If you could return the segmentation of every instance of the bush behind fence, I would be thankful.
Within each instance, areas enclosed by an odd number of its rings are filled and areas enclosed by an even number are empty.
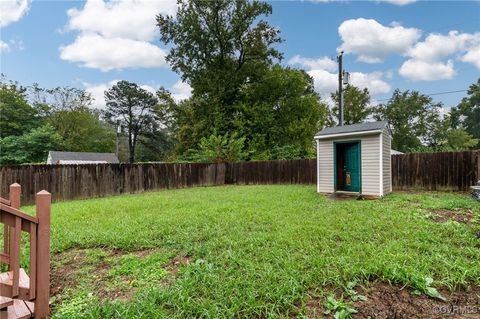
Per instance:
[[[22,202],[32,203],[36,192],[44,188],[51,192],[54,200],[78,199],[141,192],[151,190],[232,184],[316,184],[316,160],[310,158],[304,160],[268,161],[211,164],[205,163],[124,164],[72,165],[38,165],[4,166],[0,167],[0,196],[6,196],[10,184],[16,182],[22,184]],[[480,178],[480,152],[429,153],[396,155],[392,156],[392,181],[394,190],[438,190],[465,191]]]

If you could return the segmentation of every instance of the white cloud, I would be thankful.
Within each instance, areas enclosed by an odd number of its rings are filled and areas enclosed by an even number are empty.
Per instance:
[[[3,52],[8,52],[10,49],[9,45],[7,43],[0,40],[0,53]]]
[[[314,87],[316,92],[320,94],[323,99],[329,99],[331,93],[335,92],[338,88],[338,73],[334,72],[338,66],[333,60],[326,57],[315,59],[302,57],[298,55],[296,55],[288,61],[288,64],[293,65],[300,65],[308,70],[307,72],[314,80]],[[388,77],[391,72],[384,74],[380,72],[365,73],[359,72],[351,72],[351,84],[362,89],[367,88],[372,96],[389,92],[391,88],[389,84],[383,80],[384,76]]]
[[[333,60],[331,58],[325,57],[315,59],[302,57],[298,55],[293,56],[288,62],[288,64],[293,65],[299,65],[305,68],[310,69],[317,69],[333,71],[337,68],[337,63]]]
[[[480,43],[479,45],[471,47],[467,52],[466,54],[461,57],[461,61],[466,62],[468,62],[474,64],[479,70],[480,68]]]
[[[410,4],[415,2],[418,0],[380,0],[381,2],[385,2],[400,6],[402,6]]]
[[[105,38],[99,35],[93,34],[89,35],[80,35],[72,44],[60,48],[60,57],[65,60],[69,61],[80,62],[84,67],[95,68],[104,71],[108,71],[113,69],[134,68],[142,68],[161,67],[166,65],[165,60],[165,51],[162,49],[148,42],[121,38]]]
[[[109,89],[118,82],[120,81],[118,80],[113,80],[107,83],[97,84],[91,84],[86,82],[82,82],[83,86],[85,87],[85,91],[91,94],[93,101],[92,106],[96,108],[103,109],[105,109],[106,105],[105,103],[104,92]]]
[[[336,91],[338,87],[338,74],[331,73],[325,70],[312,70],[307,72],[314,80],[314,87],[316,92],[320,94],[322,98],[329,98],[330,94]]]
[[[365,73],[359,72],[351,72],[351,84],[362,89],[367,88],[372,96],[380,94],[388,93],[391,89],[390,85],[382,79],[384,73],[380,72]],[[336,73],[332,73],[325,70],[311,70],[307,72],[314,80],[315,91],[320,94],[322,98],[327,98],[338,89],[338,76]]]
[[[452,58],[456,58],[461,61],[474,64],[480,69],[480,52],[480,33],[462,33],[454,30],[445,35],[433,33],[428,35],[424,41],[419,42],[407,52],[407,56],[412,57],[404,62],[399,71],[402,76],[413,81],[426,81],[448,79],[452,79],[456,74]],[[447,61],[441,61],[446,58],[451,58]]]
[[[457,31],[450,31],[448,35],[436,34],[429,34],[425,40],[416,44],[413,48],[409,50],[408,55],[417,60],[430,61],[435,61],[465,49],[466,45],[475,38],[475,35],[466,33],[460,33]]]
[[[390,26],[385,26],[372,19],[359,18],[344,21],[340,26],[338,30],[343,42],[339,50],[343,50],[346,53],[354,53],[359,55],[358,60],[369,63],[381,63],[385,57],[391,54],[405,54],[419,38],[421,34],[420,30],[413,28],[406,28],[394,23]]]
[[[175,12],[177,6],[174,0],[157,1],[147,0],[88,0],[82,8],[73,8],[67,11],[69,19],[65,30],[80,32],[74,42],[60,48],[60,57],[65,60],[75,62],[80,62],[82,66],[108,71],[115,69],[134,68],[149,68],[166,66],[165,59],[165,50],[152,43],[156,36],[155,18],[157,14],[171,14]]]
[[[4,27],[8,25],[21,19],[21,18],[28,10],[30,6],[30,2],[27,0],[0,0],[0,27]]]
[[[354,86],[361,88],[367,88],[372,96],[380,94],[388,93],[391,89],[390,85],[381,78],[385,75],[381,72],[364,73],[358,72],[351,72],[351,81]]]
[[[191,88],[189,84],[185,83],[180,80],[173,85],[171,91],[170,89],[173,98],[176,102],[180,102],[182,100],[188,99],[191,95],[192,88]]]
[[[437,80],[452,79],[455,74],[454,65],[452,60],[449,60],[447,63],[439,62],[422,61],[420,60],[411,59],[404,62],[399,71],[402,76],[413,81],[428,81]]]
[[[125,38],[137,40],[148,41],[153,40],[156,35],[156,28],[155,18],[157,14],[174,14],[176,7],[176,2],[172,0],[155,1],[149,0],[113,0],[109,1],[97,0],[88,0],[82,9],[73,8],[67,11],[69,17],[69,21],[67,25],[67,30],[75,30],[83,32],[94,32],[108,38]]]

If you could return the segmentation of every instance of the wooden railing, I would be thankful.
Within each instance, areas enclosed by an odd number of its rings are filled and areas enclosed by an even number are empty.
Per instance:
[[[0,263],[8,266],[8,271],[0,274],[0,318],[23,318],[27,317],[46,318],[49,312],[49,290],[50,274],[49,270],[50,256],[50,218],[51,194],[45,191],[41,191],[36,194],[36,216],[32,216],[20,210],[20,202],[21,186],[15,183],[10,186],[9,199],[0,198],[0,222],[4,225],[3,244],[3,251],[0,255]],[[22,231],[29,234],[29,274],[20,266],[21,248],[21,235]]]

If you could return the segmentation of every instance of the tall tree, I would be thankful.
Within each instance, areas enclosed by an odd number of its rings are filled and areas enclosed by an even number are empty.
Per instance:
[[[33,104],[38,105],[45,105],[44,109],[47,113],[51,111],[68,110],[75,110],[87,108],[91,106],[93,100],[91,94],[82,89],[75,88],[67,86],[63,87],[56,87],[51,89],[41,88],[38,84],[34,84],[31,89],[32,93],[31,94],[33,98]]]
[[[453,107],[451,111],[452,121],[452,127],[457,128],[463,127],[467,133],[471,134],[471,135],[480,140],[480,77],[476,83],[472,84],[469,88],[467,97],[464,97],[457,107]],[[480,147],[480,144],[477,145]]]
[[[160,15],[156,17],[162,41],[171,47],[166,59],[175,71],[181,74],[183,80],[190,84],[193,89],[193,103],[188,104],[189,110],[188,114],[196,124],[191,128],[194,144],[198,144],[201,138],[210,135],[214,130],[219,134],[224,134],[234,128],[234,122],[237,114],[234,106],[238,99],[239,91],[242,85],[256,81],[272,63],[273,59],[279,59],[283,56],[273,46],[280,41],[278,29],[272,27],[261,18],[271,13],[271,5],[263,2],[246,0],[226,1],[180,0],[176,16]]]
[[[115,143],[115,133],[113,127],[101,120],[99,111],[91,108],[92,98],[90,94],[84,90],[70,87],[58,87],[51,89],[46,89],[34,84],[31,91],[32,91],[33,102],[37,109],[42,111],[46,122],[50,124],[60,135],[62,139],[63,150],[69,151],[88,152],[113,152]]]
[[[106,108],[105,116],[109,121],[114,122],[118,120],[127,131],[128,137],[129,163],[135,162],[135,151],[139,136],[144,135],[148,132],[151,132],[154,122],[158,120],[158,115],[156,112],[156,106],[158,101],[155,95],[138,86],[137,84],[126,81],[119,81],[110,89],[105,92]]]
[[[369,106],[370,102],[370,95],[367,87],[362,90],[352,85],[348,85],[344,91],[344,124],[347,125],[353,124],[360,123],[366,120],[368,116],[372,114],[373,109]],[[338,106],[339,102],[339,95],[338,91],[330,95],[335,103],[335,106],[331,109],[337,123],[339,122],[339,110]]]
[[[385,120],[389,122],[393,132],[392,148],[404,152],[421,147],[422,143],[428,135],[429,129],[428,124],[438,115],[438,111],[442,104],[435,104],[430,97],[423,95],[416,91],[405,91],[395,90],[391,98],[387,104],[381,104],[375,108],[375,118],[378,120]]]
[[[246,138],[246,148],[254,158],[265,152],[270,153],[267,158],[272,156],[271,151],[275,148],[289,146],[297,149],[304,157],[312,148],[312,139],[317,130],[321,129],[327,120],[328,112],[327,106],[321,102],[318,94],[314,91],[313,80],[306,72],[283,67],[276,65],[267,71],[260,81],[244,85],[241,89],[241,98],[236,107],[238,115],[235,121],[235,131]]]
[[[466,132],[463,128],[459,128],[455,129],[451,129],[447,132],[446,137],[448,147],[452,150],[457,151],[461,151],[468,150],[474,147],[479,144],[479,139],[475,138],[471,135]]]
[[[39,125],[39,119],[37,110],[28,103],[27,98],[27,89],[13,82],[8,83],[1,81],[0,84],[0,137],[15,136],[20,136]]]
[[[115,133],[114,129],[100,119],[98,112],[85,107],[81,107],[74,109],[65,109],[52,112],[46,121],[62,136],[64,150],[68,151],[85,152],[110,152],[114,151],[115,145]]]

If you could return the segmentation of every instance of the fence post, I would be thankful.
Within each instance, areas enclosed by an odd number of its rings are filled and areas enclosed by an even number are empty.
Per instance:
[[[21,205],[21,199],[20,201],[21,193],[21,187],[18,183],[10,184],[9,191],[9,199],[11,207],[19,209]],[[5,224],[4,227],[4,252],[10,254],[11,254],[14,249],[13,244],[14,246],[14,240],[13,236],[14,234],[9,226]],[[10,262],[7,269],[12,270],[11,263]]]
[[[9,190],[9,199],[13,208],[19,209],[21,205],[21,188],[20,184],[16,183],[12,184],[11,183]]]
[[[38,218],[37,235],[37,281],[35,307],[35,319],[46,318],[49,313],[49,295],[50,273],[50,224],[51,202],[51,194],[44,189],[36,194],[36,217]]]

